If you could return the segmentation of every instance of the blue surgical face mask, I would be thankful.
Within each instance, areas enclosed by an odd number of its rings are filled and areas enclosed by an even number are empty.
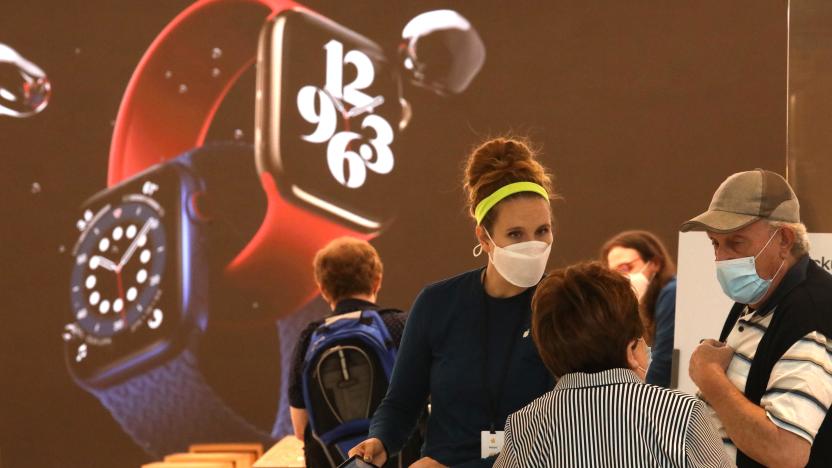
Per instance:
[[[730,260],[716,261],[717,277],[724,293],[734,301],[743,304],[755,304],[766,294],[774,278],[778,275],[784,264],[784,260],[771,279],[762,279],[758,274],[756,268],[756,259],[768,246],[779,230],[778,228],[757,255],[752,257],[744,257]]]

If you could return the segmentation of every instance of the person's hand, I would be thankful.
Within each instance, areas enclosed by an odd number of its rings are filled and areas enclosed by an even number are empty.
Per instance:
[[[382,442],[377,438],[370,438],[360,443],[351,449],[348,454],[349,457],[356,455],[360,456],[364,461],[380,467],[386,463],[388,456]]]
[[[415,462],[408,467],[410,468],[447,468],[446,466],[429,457],[423,457]]]
[[[694,382],[702,391],[704,395],[709,394],[707,390],[709,379],[716,375],[724,374],[734,354],[734,349],[724,343],[711,339],[706,339],[699,344],[692,353],[689,366],[689,375]]]

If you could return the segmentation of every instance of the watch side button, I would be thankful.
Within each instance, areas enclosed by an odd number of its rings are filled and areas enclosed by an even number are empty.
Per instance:
[[[189,217],[195,222],[207,222],[212,220],[209,201],[205,192],[199,191],[193,193],[189,196],[187,208]]]

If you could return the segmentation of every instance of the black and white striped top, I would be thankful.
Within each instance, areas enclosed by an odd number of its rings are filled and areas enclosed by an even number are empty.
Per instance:
[[[505,428],[505,445],[493,467],[497,468],[512,467],[591,467],[606,466],[717,467],[732,466],[720,440],[706,413],[703,403],[694,397],[677,391],[646,384],[631,370],[618,368],[593,374],[575,373],[562,376],[553,390],[536,399],[525,407],[509,416]]]

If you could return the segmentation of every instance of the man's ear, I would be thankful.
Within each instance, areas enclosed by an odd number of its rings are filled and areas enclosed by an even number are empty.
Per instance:
[[[373,286],[372,295],[377,296],[381,288],[383,278],[383,274],[380,274],[377,280]]]
[[[321,286],[316,280],[316,285],[319,292],[322,298],[326,303],[331,305],[332,301],[331,300],[321,287]]]
[[[793,229],[784,226],[780,228],[781,238],[779,245],[780,255],[781,258],[786,258],[791,254],[791,250],[795,243],[796,239],[796,235]]]

